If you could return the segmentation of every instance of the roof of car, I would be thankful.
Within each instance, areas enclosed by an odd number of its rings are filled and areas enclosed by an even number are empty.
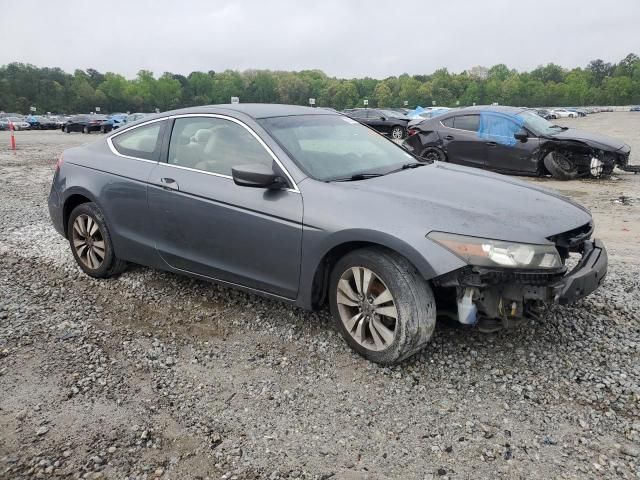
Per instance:
[[[319,108],[315,108],[295,105],[273,104],[247,103],[240,103],[238,104],[229,104],[211,105],[187,108],[170,112],[172,115],[176,114],[199,113],[215,113],[224,110],[242,113],[255,119],[284,116],[305,115],[335,115],[335,112]],[[169,112],[163,112],[165,115]]]
[[[508,114],[516,114],[528,109],[524,107],[501,106],[491,105],[481,105],[475,106],[467,107],[455,110],[447,113],[472,112],[483,112],[490,111],[503,113]]]

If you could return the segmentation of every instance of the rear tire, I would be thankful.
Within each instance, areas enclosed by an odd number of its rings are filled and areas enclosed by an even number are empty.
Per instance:
[[[94,278],[107,278],[121,273],[126,269],[127,263],[117,258],[114,252],[109,230],[105,218],[98,206],[93,201],[77,206],[70,214],[67,226],[67,235],[73,256],[80,267],[86,274]]]
[[[82,130],[84,134],[89,134],[90,132],[89,128],[86,126],[82,128],[84,129]]]
[[[382,364],[396,364],[420,351],[427,344],[433,333],[436,321],[436,307],[434,295],[429,285],[404,257],[383,248],[365,248],[350,252],[337,262],[330,276],[330,308],[338,329],[351,348],[370,361]]]
[[[575,164],[566,156],[558,152],[549,152],[544,159],[544,164],[546,168],[551,174],[555,178],[559,180],[572,180],[578,177],[578,170]]]
[[[432,161],[440,161],[444,162],[447,161],[446,154],[440,148],[434,147],[427,147],[422,153],[419,157]]]

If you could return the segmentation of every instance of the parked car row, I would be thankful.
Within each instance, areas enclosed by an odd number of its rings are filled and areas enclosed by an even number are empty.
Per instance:
[[[398,123],[388,110],[372,109],[377,116],[350,117],[323,109],[286,105],[240,104],[191,108],[154,115],[90,144],[65,151],[57,163],[48,202],[53,227],[67,240],[75,261],[86,274],[99,279],[117,275],[131,262],[215,282],[315,311],[328,305],[340,333],[354,350],[373,362],[392,365],[416,354],[428,344],[439,316],[451,316],[461,323],[491,332],[535,317],[543,304],[572,303],[598,289],[606,274],[608,261],[605,246],[591,236],[595,227],[589,211],[557,194],[522,181],[460,165],[485,168],[477,163],[478,158],[504,159],[506,170],[514,171],[510,163],[535,168],[538,160],[530,147],[567,146],[577,137],[525,109],[480,107],[454,110],[423,121],[405,143],[411,152],[360,124],[368,120],[389,121],[389,137]],[[583,147],[593,154],[604,140],[583,134]],[[629,153],[627,145],[605,147],[615,158]],[[492,156],[491,151],[517,145],[519,153]],[[569,266],[568,256],[581,257],[576,266]],[[425,147],[445,153],[425,156]]]
[[[379,132],[396,140],[405,138],[408,130],[425,119],[434,118],[453,109],[446,107],[431,107],[425,108],[417,107],[411,110],[406,108],[389,108],[385,109],[375,108],[364,108],[344,109],[344,114],[360,122],[373,128]],[[572,118],[583,117],[589,114],[604,111],[613,111],[608,107],[586,107],[582,108],[569,107],[565,108],[536,108],[528,109],[545,119]]]
[[[15,131],[25,130],[52,130],[59,129],[67,133],[74,132],[80,132],[87,133],[96,132],[107,133],[122,126],[127,123],[131,123],[140,120],[149,114],[143,113],[135,113],[131,114],[121,113],[114,113],[109,115],[91,114],[82,114],[69,116],[61,115],[29,115],[25,116],[15,113],[2,113],[0,116],[0,130],[8,130],[11,122]]]
[[[73,115],[61,128],[64,133],[79,132],[89,134],[93,132],[108,133],[128,123],[132,123],[141,119],[148,115],[144,113],[135,113],[131,114],[119,113],[115,113],[110,115],[88,114],[90,115]]]
[[[17,131],[22,130],[26,130],[30,128],[30,124],[26,122],[23,118],[15,116],[7,116],[0,119],[0,130],[7,130],[11,127],[8,126],[11,124],[13,125],[13,129]]]

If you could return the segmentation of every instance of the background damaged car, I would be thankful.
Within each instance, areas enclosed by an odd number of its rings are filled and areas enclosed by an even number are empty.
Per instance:
[[[404,147],[419,157],[486,169],[509,174],[543,176],[548,174],[563,181],[586,176],[598,177],[610,175],[616,166],[622,170],[638,172],[640,168],[629,164],[630,147],[623,142],[607,136],[576,129],[558,126],[546,120],[528,109],[513,107],[484,106],[461,109],[412,125],[408,132],[409,137],[404,142]]]

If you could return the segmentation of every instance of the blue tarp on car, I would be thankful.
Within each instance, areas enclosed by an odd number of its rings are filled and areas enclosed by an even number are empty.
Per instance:
[[[478,136],[483,139],[504,145],[511,146],[515,145],[517,141],[513,136],[523,128],[524,121],[521,117],[497,112],[481,112],[478,132]]]
[[[406,113],[406,116],[410,118],[414,118],[418,117],[418,115],[426,110],[422,107],[421,106],[417,106],[416,108]]]

